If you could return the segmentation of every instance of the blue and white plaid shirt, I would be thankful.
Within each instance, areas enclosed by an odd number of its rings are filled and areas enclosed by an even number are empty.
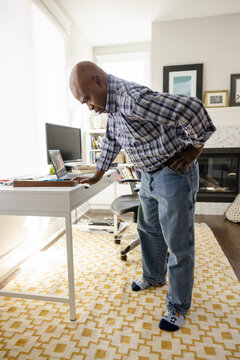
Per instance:
[[[112,75],[108,76],[108,91],[105,112],[108,112],[108,117],[106,133],[102,143],[101,152],[98,158],[96,168],[102,171],[107,171],[121,149],[125,150],[133,164],[141,171],[148,172],[155,170],[162,165],[175,154],[183,150],[187,145],[191,144],[196,147],[201,147],[216,129],[211,120],[202,102],[197,98],[155,92],[146,87],[120,79]]]

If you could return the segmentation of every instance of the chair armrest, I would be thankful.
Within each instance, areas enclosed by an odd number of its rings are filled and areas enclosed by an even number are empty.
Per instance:
[[[120,185],[122,183],[129,183],[129,186],[130,184],[132,194],[134,194],[138,192],[139,190],[139,188],[135,187],[135,185],[137,182],[141,182],[141,180],[139,179],[127,178],[129,179],[123,179],[119,181]]]
[[[131,178],[127,179],[123,179],[119,181],[119,183],[123,183],[127,182],[131,183],[136,182],[141,182],[141,180],[140,179],[136,179]]]

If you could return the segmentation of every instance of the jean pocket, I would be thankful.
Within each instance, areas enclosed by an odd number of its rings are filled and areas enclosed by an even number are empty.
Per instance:
[[[186,173],[184,170],[184,167],[182,167],[179,169],[177,171],[173,169],[168,166],[166,166],[165,169],[169,172],[177,176],[181,176],[185,178],[186,178],[189,170],[188,169]]]

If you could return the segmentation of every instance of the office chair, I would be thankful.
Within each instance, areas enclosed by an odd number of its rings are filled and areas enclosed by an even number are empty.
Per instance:
[[[116,198],[111,205],[111,209],[114,215],[114,241],[117,245],[121,243],[121,239],[126,238],[132,238],[135,240],[123,250],[121,252],[121,260],[126,261],[127,259],[127,253],[133,249],[140,244],[140,240],[138,234],[138,233],[119,235],[118,234],[117,221],[117,217],[124,214],[128,213],[133,212],[133,222],[137,223],[137,215],[139,204],[139,198],[138,194],[139,188],[136,188],[136,183],[142,181],[139,179],[122,179],[119,183],[129,183],[132,193],[128,195],[123,195]]]
[[[118,182],[123,183],[129,182],[132,194],[120,196],[114,200],[111,206],[111,209],[114,215],[114,241],[117,245],[121,243],[121,239],[126,238],[134,238],[134,241],[123,250],[121,250],[121,260],[127,261],[127,253],[132,250],[140,244],[140,239],[138,233],[120,235],[118,234],[117,217],[124,214],[128,213],[133,212],[133,222],[137,223],[137,216],[139,204],[140,202],[138,194],[139,188],[135,186],[137,182],[141,182],[141,179],[123,179]],[[170,254],[168,249],[167,256],[167,263]]]

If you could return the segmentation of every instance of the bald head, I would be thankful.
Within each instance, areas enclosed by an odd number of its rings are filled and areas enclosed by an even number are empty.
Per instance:
[[[94,110],[100,113],[104,111],[106,103],[107,94],[108,78],[108,74],[95,64],[89,61],[84,61],[76,64],[72,70],[70,75],[69,84],[71,91],[76,99],[79,100],[82,104],[85,103],[87,104],[90,110]]]

